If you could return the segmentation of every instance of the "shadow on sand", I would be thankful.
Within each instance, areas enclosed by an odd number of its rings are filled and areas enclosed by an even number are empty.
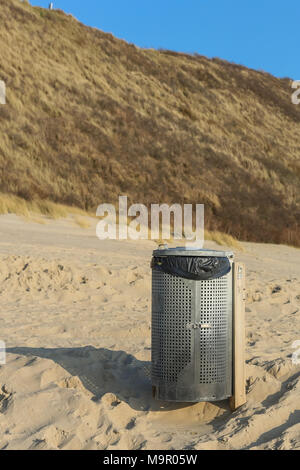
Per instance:
[[[31,358],[37,357],[51,360],[66,370],[70,376],[77,376],[87,390],[93,394],[93,400],[98,402],[105,393],[114,393],[118,399],[124,401],[132,408],[139,411],[170,411],[190,407],[196,404],[190,403],[174,403],[158,401],[152,398],[151,375],[151,363],[147,361],[142,361],[138,360],[133,356],[123,351],[115,351],[103,348],[98,349],[91,346],[71,348],[38,348],[22,347],[8,348],[7,352],[13,354],[27,356]],[[214,404],[221,410],[229,411],[227,401],[222,401]]]

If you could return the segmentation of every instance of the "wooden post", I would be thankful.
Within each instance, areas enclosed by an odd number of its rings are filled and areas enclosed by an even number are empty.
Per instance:
[[[230,407],[232,411],[246,403],[245,376],[245,267],[244,263],[238,262],[234,262],[233,265],[233,395],[230,399]]]

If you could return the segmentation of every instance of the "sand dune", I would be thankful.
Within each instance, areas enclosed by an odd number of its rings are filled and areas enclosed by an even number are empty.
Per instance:
[[[0,367],[0,448],[5,449],[254,449],[300,449],[300,366],[292,363],[292,343],[300,338],[300,250],[284,246],[244,243],[245,252],[237,253],[237,258],[247,264],[247,404],[232,414],[225,403],[171,404],[152,401],[150,378],[150,259],[154,242],[100,242],[94,234],[95,221],[89,229],[77,228],[66,219],[41,225],[27,222],[12,215],[0,217],[0,264],[1,328],[0,338],[7,344],[7,364]],[[217,247],[211,241],[208,246]]]

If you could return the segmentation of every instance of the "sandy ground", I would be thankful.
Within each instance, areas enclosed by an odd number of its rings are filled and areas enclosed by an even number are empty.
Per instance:
[[[0,339],[7,343],[7,364],[0,367],[0,449],[280,449],[300,449],[300,366],[292,363],[293,342],[300,339],[300,250],[282,246],[244,243],[245,252],[238,252],[236,258],[247,264],[247,404],[231,414],[226,403],[171,404],[152,401],[150,379],[150,259],[154,242],[139,242],[99,241],[95,235],[95,221],[90,229],[79,228],[69,220],[50,221],[42,225],[11,216],[0,216]],[[217,248],[212,242],[207,247]]]

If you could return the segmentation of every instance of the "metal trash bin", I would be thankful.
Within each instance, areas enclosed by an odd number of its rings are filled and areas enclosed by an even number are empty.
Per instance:
[[[215,401],[226,399],[233,395],[232,384],[233,363],[232,358],[232,296],[233,282],[232,271],[233,253],[226,251],[205,250],[186,247],[154,249],[151,265],[152,275],[152,384],[154,397],[161,400],[184,402]]]

